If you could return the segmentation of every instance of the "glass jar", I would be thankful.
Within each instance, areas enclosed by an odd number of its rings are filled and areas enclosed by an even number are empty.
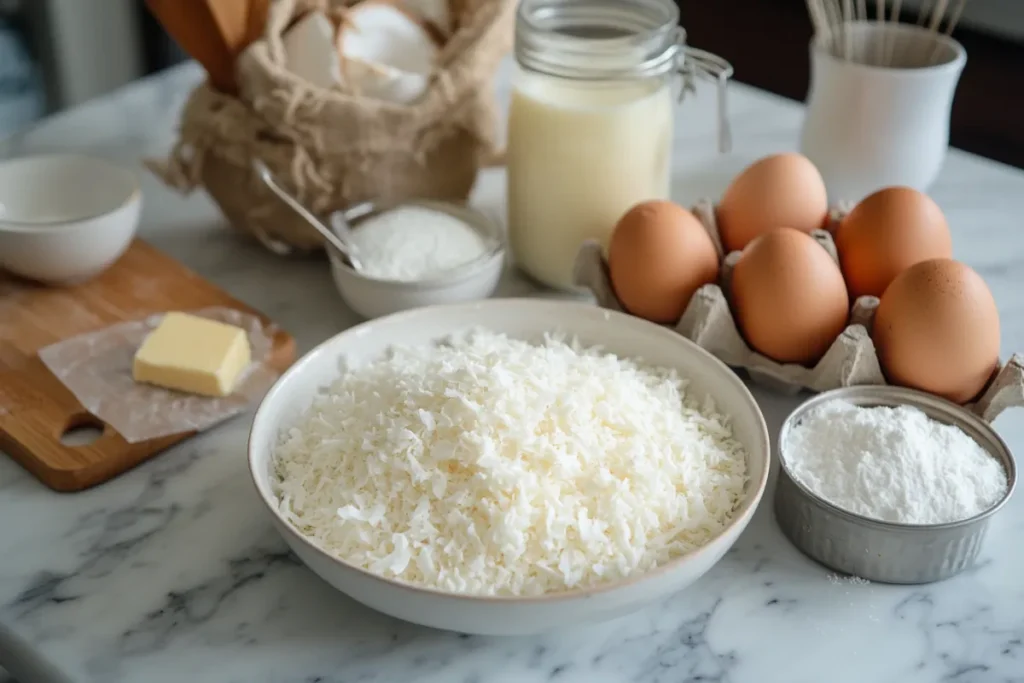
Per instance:
[[[729,147],[724,105],[724,87],[732,68],[720,58],[685,46],[685,32],[678,26],[679,12],[674,0],[521,0],[517,14],[515,34],[516,71],[510,109],[507,158],[509,239],[515,263],[532,278],[558,290],[573,290],[572,271],[577,251],[586,239],[598,240],[605,246],[618,219],[639,201],[669,197],[674,109],[673,87],[681,74],[684,90],[692,89],[694,76],[712,76],[719,81],[720,146]]]

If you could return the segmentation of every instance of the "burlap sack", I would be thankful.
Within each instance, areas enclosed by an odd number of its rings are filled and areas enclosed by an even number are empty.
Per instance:
[[[421,198],[461,201],[468,197],[480,167],[496,153],[498,111],[493,89],[494,72],[511,45],[516,0],[460,0],[456,2],[455,31],[442,50],[439,69],[425,94],[412,104],[402,105],[316,87],[286,70],[281,36],[294,19],[311,8],[343,13],[346,3],[335,0],[277,0],[271,7],[264,37],[245,50],[236,67],[240,96],[234,99],[201,84],[191,95],[182,114],[179,142],[165,162],[150,165],[166,182],[184,193],[202,185],[234,227],[253,235],[276,252],[320,248],[321,237],[271,194],[251,171],[251,160],[258,157],[268,166],[280,184],[321,217],[364,200]]]
[[[779,392],[793,394],[806,389],[818,392],[855,385],[882,385],[886,383],[871,337],[871,328],[878,303],[877,297],[860,297],[854,304],[849,325],[814,367],[778,363],[756,352],[746,344],[732,315],[728,302],[731,274],[740,252],[724,253],[718,233],[713,203],[703,199],[692,209],[710,235],[723,261],[718,284],[705,285],[696,292],[674,329],[732,367],[743,369],[753,381]],[[1007,363],[1001,365],[980,397],[966,407],[990,423],[1007,408],[1024,406],[1024,357],[1015,354]],[[600,244],[589,242],[582,246],[575,263],[574,281],[592,292],[600,306],[619,311],[625,310],[614,294]],[[838,258],[830,230],[818,230],[812,235],[833,258]],[[833,211],[831,225],[832,230],[847,208],[843,206]]]

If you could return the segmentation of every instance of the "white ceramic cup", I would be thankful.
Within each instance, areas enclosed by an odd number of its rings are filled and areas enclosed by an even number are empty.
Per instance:
[[[811,78],[800,150],[821,170],[831,201],[858,201],[879,188],[900,185],[925,191],[939,174],[948,148],[950,116],[955,90],[966,61],[966,52],[956,40],[914,25],[896,24],[880,25],[863,22],[848,24],[846,34],[836,35],[836,41],[848,57],[837,56],[816,40],[811,43]]]

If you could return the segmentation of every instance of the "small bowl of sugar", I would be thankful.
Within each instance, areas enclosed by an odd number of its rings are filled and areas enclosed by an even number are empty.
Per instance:
[[[1008,446],[988,423],[956,404],[923,392],[891,386],[857,386],[827,391],[802,404],[783,424],[778,441],[780,467],[774,502],[776,520],[784,534],[802,553],[833,570],[872,581],[897,584],[923,584],[947,579],[972,566],[979,553],[991,519],[1011,497],[1016,483],[1016,465]]]
[[[332,249],[328,251],[334,280],[341,296],[356,313],[369,319],[423,306],[473,301],[490,297],[498,286],[504,267],[505,248],[503,231],[497,222],[478,210],[459,204],[430,200],[410,200],[390,203],[367,202],[331,216],[332,228],[350,245],[360,265],[358,270]]]

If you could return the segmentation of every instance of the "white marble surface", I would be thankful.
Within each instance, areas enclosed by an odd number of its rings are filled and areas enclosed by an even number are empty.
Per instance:
[[[698,584],[660,606],[618,621],[547,636],[521,639],[462,637],[404,624],[369,611],[331,589],[289,556],[257,501],[245,467],[246,416],[178,446],[119,479],[87,492],[62,496],[48,491],[4,456],[0,465],[0,663],[23,682],[339,683],[352,681],[497,683],[551,681],[578,683],[712,681],[740,683],[900,683],[1024,681],[1024,496],[1018,495],[995,521],[978,567],[954,580],[924,588],[865,585],[837,577],[800,555],[784,540],[771,518],[770,494],[735,549]],[[178,197],[144,174],[144,236],[231,292],[266,312],[295,334],[302,350],[352,324],[353,317],[335,296],[325,264],[318,259],[281,260],[229,233],[205,196]],[[994,291],[1002,316],[1004,349],[1024,350],[1024,173],[954,152],[933,191],[954,229],[956,255],[980,271]],[[168,148],[177,109],[198,72],[187,67],[59,117],[0,149],[5,154],[76,148],[136,164],[139,157]],[[720,157],[714,151],[712,95],[706,91],[680,111],[674,198],[684,202],[722,191],[732,174],[759,155],[796,147],[799,106],[737,86],[732,99],[736,152]],[[796,401],[757,391],[771,429],[776,430]],[[1013,410],[996,424],[1011,446],[1024,453],[1024,420]],[[477,202],[500,208],[503,184],[499,171],[482,177]],[[529,293],[530,286],[511,276],[502,295]]]

